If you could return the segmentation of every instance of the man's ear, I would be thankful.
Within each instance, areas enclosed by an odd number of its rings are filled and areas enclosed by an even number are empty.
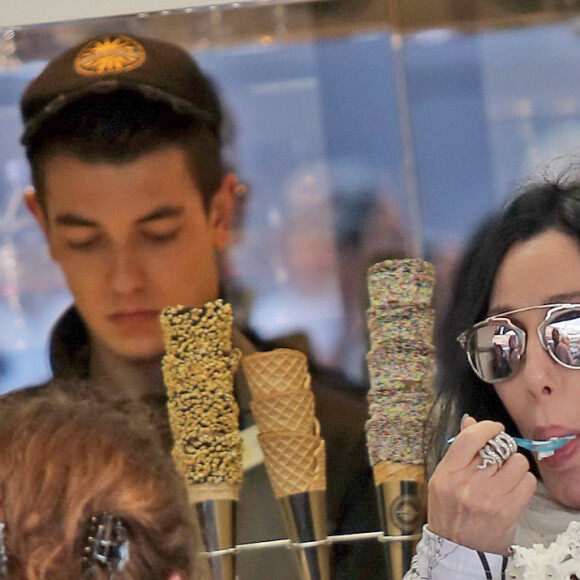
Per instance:
[[[47,221],[45,213],[39,201],[35,190],[31,187],[25,191],[24,197],[24,201],[26,206],[33,216],[45,234],[46,236],[47,230]]]
[[[219,250],[225,249],[229,242],[233,225],[236,199],[239,186],[238,180],[235,174],[229,173],[224,178],[220,187],[214,196],[210,205],[209,218],[209,222],[213,232],[213,239],[215,248]]]
[[[51,240],[48,234],[48,223],[46,213],[39,201],[36,191],[31,187],[25,191],[24,200],[26,206],[35,219],[39,226],[42,230],[46,239],[49,251],[52,258],[55,259],[51,242]]]

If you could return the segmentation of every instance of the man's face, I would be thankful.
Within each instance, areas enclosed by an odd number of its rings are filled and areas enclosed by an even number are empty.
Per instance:
[[[236,177],[227,176],[212,203],[209,213],[204,212],[201,195],[188,169],[185,151],[171,147],[149,153],[130,163],[87,162],[68,155],[60,155],[47,160],[44,167],[46,209],[44,214],[33,199],[27,201],[43,228],[53,257],[61,267],[79,310],[94,340],[119,355],[136,360],[156,357],[164,351],[158,314],[164,307],[177,304],[200,306],[218,296],[218,277],[214,251],[226,247],[230,228]]]

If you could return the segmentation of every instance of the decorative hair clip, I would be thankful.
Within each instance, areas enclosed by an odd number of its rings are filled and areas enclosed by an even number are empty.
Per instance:
[[[93,576],[98,567],[108,572],[110,576],[124,568],[129,558],[129,544],[127,528],[124,520],[120,517],[105,512],[91,517],[88,522],[87,537],[83,555],[83,576],[89,578]]]
[[[0,577],[6,576],[8,571],[7,569],[8,559],[6,552],[4,541],[4,535],[5,523],[0,522]]]

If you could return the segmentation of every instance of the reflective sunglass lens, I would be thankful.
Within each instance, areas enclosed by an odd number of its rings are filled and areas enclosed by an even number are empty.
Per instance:
[[[544,339],[546,347],[549,349],[557,360],[567,366],[580,366],[580,308],[565,311],[564,313],[558,314],[546,324],[544,331]]]
[[[495,382],[509,378],[517,372],[522,354],[522,346],[520,338],[514,329],[502,323],[490,323],[477,329],[471,334],[468,346],[471,360],[476,372],[481,379],[488,382]]]

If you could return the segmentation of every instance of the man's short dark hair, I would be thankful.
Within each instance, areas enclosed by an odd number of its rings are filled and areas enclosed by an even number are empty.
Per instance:
[[[133,91],[118,91],[110,94],[86,96],[71,103],[45,122],[28,144],[27,155],[31,165],[33,183],[42,206],[46,209],[45,162],[52,157],[59,154],[69,155],[84,161],[93,162],[128,163],[147,153],[167,147],[177,146],[186,152],[192,177],[202,196],[204,207],[207,211],[215,193],[221,184],[225,172],[221,138],[212,128],[194,118],[177,113],[167,103],[148,99]]]

